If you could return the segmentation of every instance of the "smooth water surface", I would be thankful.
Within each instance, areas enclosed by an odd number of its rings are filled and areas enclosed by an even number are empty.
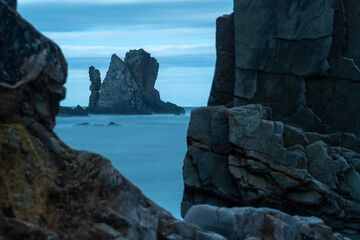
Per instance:
[[[86,150],[98,153],[110,159],[113,165],[128,179],[140,188],[144,194],[156,203],[172,213],[175,217],[180,218],[180,207],[183,191],[182,169],[183,161],[187,150],[186,143],[186,134],[190,116],[190,109],[186,109],[186,114],[178,116],[171,115],[91,115],[88,117],[57,117],[57,122],[55,131],[62,140],[71,147],[78,150]],[[105,126],[111,122],[119,124],[121,126]],[[77,125],[82,123],[87,123],[90,125]]]

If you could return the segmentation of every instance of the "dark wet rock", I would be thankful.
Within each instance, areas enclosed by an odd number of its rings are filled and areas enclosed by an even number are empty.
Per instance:
[[[121,126],[121,125],[114,122],[111,122],[106,125],[108,126]]]
[[[68,117],[73,116],[88,116],[88,114],[86,110],[79,105],[76,105],[78,106],[74,108],[70,107],[60,107],[58,114],[58,116]]]
[[[44,37],[29,24],[2,2],[0,2],[0,153],[0,239],[145,239],[214,239],[225,240],[221,236],[173,218],[169,213],[144,196],[141,191],[119,173],[105,157],[89,152],[73,150],[61,141],[53,131],[56,115],[59,108],[59,101],[64,98],[65,91],[63,85],[66,79],[66,63],[59,48],[51,41]]]
[[[126,55],[125,62],[120,59],[117,55],[113,54],[111,60],[109,69],[103,82],[101,85],[99,97],[97,104],[89,106],[89,112],[115,114],[139,114],[166,113],[181,114],[185,113],[184,109],[172,103],[161,101],[159,92],[154,87],[159,68],[159,65],[156,59],[150,56],[151,55],[142,49],[138,50],[131,50]]]
[[[184,219],[186,222],[194,224],[202,228],[221,234],[229,240],[250,239],[254,240],[267,239],[303,240],[307,239],[320,240],[326,239],[337,240],[341,240],[346,239],[339,234],[334,233],[330,227],[326,226],[321,219],[314,217],[291,216],[278,210],[267,208],[254,208],[250,207],[236,208],[220,208],[208,205],[196,205],[189,210]]]
[[[95,67],[91,66],[89,69],[89,75],[91,84],[89,90],[90,88],[91,93],[89,98],[89,102],[88,111],[94,111],[98,102],[99,98],[99,93],[101,86],[101,79],[100,72],[97,68],[96,70]]]
[[[87,126],[91,125],[87,122],[83,122],[85,123],[81,123],[75,124],[78,126]]]

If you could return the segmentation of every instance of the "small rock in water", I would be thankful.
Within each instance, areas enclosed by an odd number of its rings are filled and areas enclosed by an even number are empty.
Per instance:
[[[91,125],[87,122],[83,122],[85,123],[79,123],[75,125],[77,126],[86,126]]]
[[[106,125],[108,126],[121,126],[121,125],[114,122],[111,122]]]

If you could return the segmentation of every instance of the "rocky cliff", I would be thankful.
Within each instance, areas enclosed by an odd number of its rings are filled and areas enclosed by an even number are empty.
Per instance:
[[[360,153],[359,127],[360,99],[360,54],[359,49],[360,33],[357,27],[360,23],[360,2],[351,0],[287,1],[235,0],[233,14],[220,17],[217,21],[217,61],[213,84],[207,108],[201,108],[193,111],[188,132],[188,148],[183,171],[185,187],[181,214],[186,214],[191,206],[203,203],[229,207],[238,206],[271,207],[293,214],[319,217],[335,230],[354,239],[360,239],[360,171],[358,164]]]
[[[168,102],[163,102],[160,98],[160,94],[154,87],[157,77],[159,68],[159,64],[156,59],[150,56],[151,55],[142,49],[138,50],[132,50],[126,53],[125,62],[121,60],[118,56],[114,54],[111,59],[109,69],[102,84],[100,78],[100,72],[93,67],[89,69],[91,85],[90,87],[91,93],[88,110],[89,112],[98,113],[135,114],[149,114],[156,113],[160,114],[164,113],[181,114],[185,113],[184,109]]]

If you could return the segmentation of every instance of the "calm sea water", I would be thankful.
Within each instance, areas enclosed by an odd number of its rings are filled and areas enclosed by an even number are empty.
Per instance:
[[[125,115],[91,115],[88,117],[57,117],[57,122],[55,131],[61,139],[71,147],[75,149],[92,151],[100,154],[110,159],[113,165],[128,179],[140,188],[145,195],[170,212],[177,218],[181,218],[180,213],[180,207],[183,191],[182,169],[183,161],[187,150],[186,143],[186,134],[192,108],[186,108],[186,114],[178,116],[172,115],[133,115],[129,116]],[[118,126],[107,126],[110,121],[120,125]],[[90,125],[77,125],[83,123]]]

